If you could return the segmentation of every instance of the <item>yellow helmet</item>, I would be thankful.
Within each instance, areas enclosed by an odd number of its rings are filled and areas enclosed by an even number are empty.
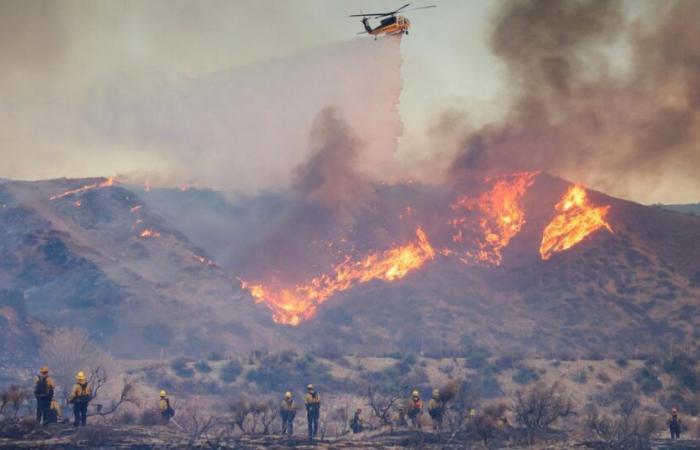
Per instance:
[[[79,371],[76,376],[76,380],[81,383],[86,381],[86,377],[84,373],[85,372]]]
[[[167,395],[166,391],[165,390],[161,390],[159,395],[161,396],[159,397],[166,397]]]
[[[291,399],[292,397],[292,393],[289,391],[287,391],[284,396],[286,400],[287,399]]]
[[[412,397],[419,397],[419,393],[418,390],[413,390],[412,393]]]
[[[39,373],[43,375],[47,375],[49,372],[49,371],[48,367],[45,366],[40,368]]]
[[[314,390],[314,388],[313,384],[308,384],[307,386],[307,390]]]

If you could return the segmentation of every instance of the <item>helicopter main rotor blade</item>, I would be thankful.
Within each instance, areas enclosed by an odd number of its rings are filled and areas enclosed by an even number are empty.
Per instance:
[[[405,8],[411,5],[409,4],[411,3],[408,3],[404,5],[403,6],[396,10],[392,13],[390,14],[395,14],[401,11]]]
[[[382,17],[386,16],[391,15],[394,13],[392,12],[388,13],[374,13],[360,14],[356,14],[350,15],[347,17]]]
[[[434,5],[428,5],[430,6],[426,6],[410,8],[404,11],[404,12],[416,10],[423,9],[435,8],[438,6]]]

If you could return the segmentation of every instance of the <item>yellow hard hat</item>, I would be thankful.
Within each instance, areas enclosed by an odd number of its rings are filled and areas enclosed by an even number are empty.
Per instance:
[[[45,367],[41,367],[39,371],[40,374],[45,375],[49,373],[49,371],[48,367],[44,366]]]
[[[412,392],[412,396],[415,397],[419,397],[419,394],[418,390],[413,390]]]
[[[85,376],[84,372],[80,371],[81,372],[78,372],[76,376],[76,380],[79,382],[83,382],[86,380],[86,376]]]
[[[161,390],[160,393],[160,397],[166,397],[167,395],[166,391],[165,390]]]
[[[308,384],[307,386],[307,390],[313,390],[314,388],[315,387],[311,384]]]
[[[284,396],[285,396],[286,399],[291,399],[292,397],[292,393],[289,391],[287,391]]]

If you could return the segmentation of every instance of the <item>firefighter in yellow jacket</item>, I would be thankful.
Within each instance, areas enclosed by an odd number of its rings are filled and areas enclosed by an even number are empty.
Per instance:
[[[53,399],[55,386],[53,381],[49,374],[49,369],[43,366],[40,370],[35,382],[34,389],[34,394],[37,402],[36,417],[37,422],[45,424],[49,423],[48,418],[51,403]]]
[[[444,403],[440,398],[440,394],[439,389],[434,389],[432,393],[432,397],[429,401],[428,407],[428,411],[433,423],[433,430],[438,432],[441,431],[444,413]]]
[[[159,394],[160,399],[159,402],[159,408],[163,424],[168,424],[175,413],[175,411],[171,405],[170,400],[165,390],[161,390]]]
[[[88,404],[92,399],[92,393],[91,389],[88,385],[87,379],[83,371],[77,373],[76,378],[76,382],[68,398],[68,402],[73,405],[73,410],[75,419],[74,426],[86,426]]]
[[[320,407],[321,403],[320,394],[315,389],[313,385],[309,384],[307,387],[307,392],[304,398],[304,402],[307,410],[308,430],[309,439],[316,437],[318,430],[318,424],[320,413]]]
[[[289,390],[285,394],[280,407],[280,413],[282,420],[282,435],[287,434],[291,436],[293,433],[293,426],[296,413],[296,405],[293,399],[292,394]]]
[[[420,394],[418,390],[414,390],[411,395],[411,399],[409,401],[408,411],[408,415],[411,420],[411,425],[413,429],[421,430],[421,417],[423,413],[424,405],[423,401],[420,397]]]

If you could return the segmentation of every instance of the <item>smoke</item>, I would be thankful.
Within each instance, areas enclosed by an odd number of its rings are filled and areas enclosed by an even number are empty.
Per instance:
[[[301,197],[304,202],[313,203],[320,206],[341,219],[349,219],[374,196],[374,189],[367,176],[358,169],[358,160],[360,143],[346,123],[339,118],[336,111],[331,107],[321,110],[315,120],[309,138],[312,153],[309,159],[294,172],[293,188]]]
[[[585,183],[615,195],[649,201],[674,195],[680,200],[677,190],[685,189],[693,194],[700,186],[695,170],[700,166],[700,49],[696,42],[700,32],[700,4],[691,0],[656,4],[649,15],[632,22],[626,22],[622,2],[618,0],[578,0],[567,2],[552,0],[529,0],[517,2],[505,2],[495,18],[490,43],[492,50],[506,65],[512,105],[502,122],[489,124],[469,133],[462,142],[461,149],[448,171],[455,180],[470,176],[518,170],[542,170]],[[624,59],[625,44],[629,49],[629,67],[621,68],[616,62]]]
[[[360,167],[363,146],[355,133],[336,109],[328,107],[320,111],[313,122],[308,141],[311,152],[309,158],[293,170],[292,189],[287,195],[283,210],[265,220],[273,223],[272,227],[260,237],[258,242],[249,249],[254,258],[242,258],[248,260],[244,271],[248,273],[268,275],[275,269],[280,267],[293,268],[284,274],[292,278],[305,276],[309,261],[319,262],[317,258],[327,256],[327,243],[338,237],[338,233],[345,227],[351,226],[355,218],[369,207],[370,203],[376,199],[375,184]]]
[[[281,58],[238,66],[212,73],[205,69],[226,66],[214,58],[237,63],[255,60],[255,48],[262,45],[251,42],[237,61],[215,43],[260,33],[242,22],[235,28],[204,9],[178,2],[174,13],[170,2],[126,8],[121,5],[88,5],[84,11],[71,2],[12,2],[0,5],[0,36],[6,37],[0,45],[0,59],[8,67],[0,76],[0,138],[4,162],[1,175],[16,178],[35,178],[121,175],[142,182],[149,178],[152,186],[184,184],[247,192],[290,186],[290,170],[308,157],[307,137],[316,113],[327,106],[334,106],[358,132],[367,155],[364,168],[371,177],[383,178],[391,169],[397,138],[403,132],[398,106],[402,85],[400,39],[358,39],[322,46],[300,45],[314,35],[306,29],[296,42],[304,50],[279,42]],[[246,11],[258,18],[259,4],[234,5],[216,2],[221,14],[245,17]],[[274,41],[284,40],[285,29],[274,32]],[[162,27],[166,36],[155,36],[154,23]],[[102,23],[115,14],[120,19],[114,24]],[[27,23],[37,32],[26,32]],[[265,14],[270,21],[279,14]],[[269,43],[273,36],[259,38]]]

